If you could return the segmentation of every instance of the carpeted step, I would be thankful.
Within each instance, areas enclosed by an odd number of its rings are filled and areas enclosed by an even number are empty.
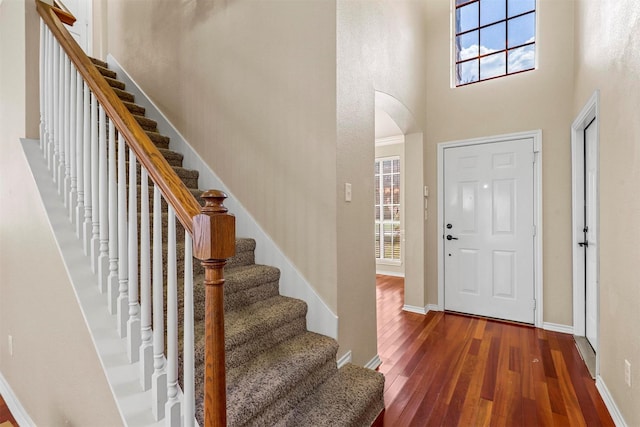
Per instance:
[[[228,426],[250,425],[261,426],[272,425],[282,416],[288,413],[336,371],[335,357],[338,346],[336,340],[310,332],[303,332],[262,353],[242,365],[227,371],[227,396]]]
[[[104,76],[105,79],[109,84],[112,88],[117,88],[121,90],[124,90],[125,88],[125,83],[122,82],[114,78]]]
[[[178,176],[180,178],[187,188],[194,188],[194,189],[198,187],[198,182],[199,172],[196,170],[188,169],[180,167],[173,167],[173,169]],[[141,169],[138,163],[136,168],[137,174],[137,182],[140,183],[141,175]],[[127,160],[126,165],[126,171],[128,177],[129,175],[129,163]],[[150,177],[149,179],[149,186],[154,185]]]
[[[318,427],[349,426],[371,426],[374,421],[384,408],[384,376],[377,372],[350,364],[346,364],[338,372],[322,384],[319,388],[274,425],[281,427],[314,426]]]
[[[253,357],[285,340],[306,330],[306,320],[307,306],[304,301],[278,295],[243,308],[225,313],[225,347],[227,354],[226,363],[229,368],[237,366]],[[196,346],[196,364],[199,360],[198,355],[205,350],[199,351],[200,341]]]
[[[116,94],[122,101],[133,102],[134,102],[135,98],[133,94],[117,88],[113,88],[113,89]]]
[[[104,68],[108,68],[108,66],[106,62],[101,60],[97,58],[89,57],[89,58],[94,65],[100,66]]]
[[[117,75],[117,73],[105,67],[99,66],[101,65],[96,65],[94,64],[98,70],[104,77],[108,77],[114,79],[116,79]]]
[[[147,118],[143,116],[134,114],[133,116],[140,125],[145,131],[157,132],[157,122],[154,120]]]
[[[229,269],[225,267],[224,302],[225,312],[242,309],[242,308],[278,295],[279,289],[280,270],[271,266],[253,264]]]
[[[148,131],[144,131],[150,139],[158,148],[162,148],[167,149],[169,148],[169,144],[170,138],[161,134],[157,132]]]
[[[225,269],[229,269],[237,267],[242,266],[250,265],[255,263],[255,254],[256,242],[254,239],[244,238],[240,238],[236,240],[236,251],[235,256],[228,260]]]
[[[143,116],[145,115],[146,111],[145,107],[143,107],[137,104],[125,101],[123,101],[124,104],[131,113],[134,114],[138,115]]]

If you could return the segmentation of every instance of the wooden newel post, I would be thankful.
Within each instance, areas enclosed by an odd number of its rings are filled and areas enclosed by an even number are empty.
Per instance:
[[[205,427],[226,427],[226,389],[225,366],[224,309],[223,302],[224,268],[227,259],[235,255],[235,217],[227,212],[227,208],[223,205],[226,194],[217,190],[210,190],[203,193],[202,197],[205,201],[205,206],[201,209],[201,213],[193,218],[193,244],[194,256],[200,260],[205,269],[205,392],[204,402]]]

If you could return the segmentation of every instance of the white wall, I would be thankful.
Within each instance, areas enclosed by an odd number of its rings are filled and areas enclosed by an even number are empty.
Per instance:
[[[0,194],[2,205],[0,212],[0,371],[31,418],[37,425],[118,425],[121,421],[70,284],[34,181],[20,145],[20,137],[38,137],[38,22],[34,2],[22,0],[5,0],[0,7]],[[13,337],[13,356],[6,345],[8,334]]]

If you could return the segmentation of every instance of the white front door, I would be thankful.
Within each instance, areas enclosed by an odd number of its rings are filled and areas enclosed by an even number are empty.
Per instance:
[[[444,149],[444,223],[443,234],[445,309],[455,311],[527,323],[534,323],[535,302],[534,297],[534,163],[533,138],[448,148]]]
[[[585,253],[585,335],[595,352],[598,343],[597,326],[598,282],[598,251],[597,230],[597,194],[598,172],[597,133],[597,125],[594,118],[584,131],[584,239],[581,245]]]

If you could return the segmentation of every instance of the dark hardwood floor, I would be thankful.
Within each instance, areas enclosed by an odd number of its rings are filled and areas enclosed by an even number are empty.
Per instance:
[[[17,422],[16,421],[10,412],[10,411],[1,395],[0,398],[0,424],[7,422],[11,423],[14,426],[18,426]]]
[[[426,316],[402,311],[404,300],[404,279],[387,276],[377,276],[378,349],[382,364],[379,369],[386,376],[385,391],[386,409],[383,416],[383,426],[487,426],[614,426],[613,422],[575,346],[572,336],[515,324],[441,312],[430,312]]]

